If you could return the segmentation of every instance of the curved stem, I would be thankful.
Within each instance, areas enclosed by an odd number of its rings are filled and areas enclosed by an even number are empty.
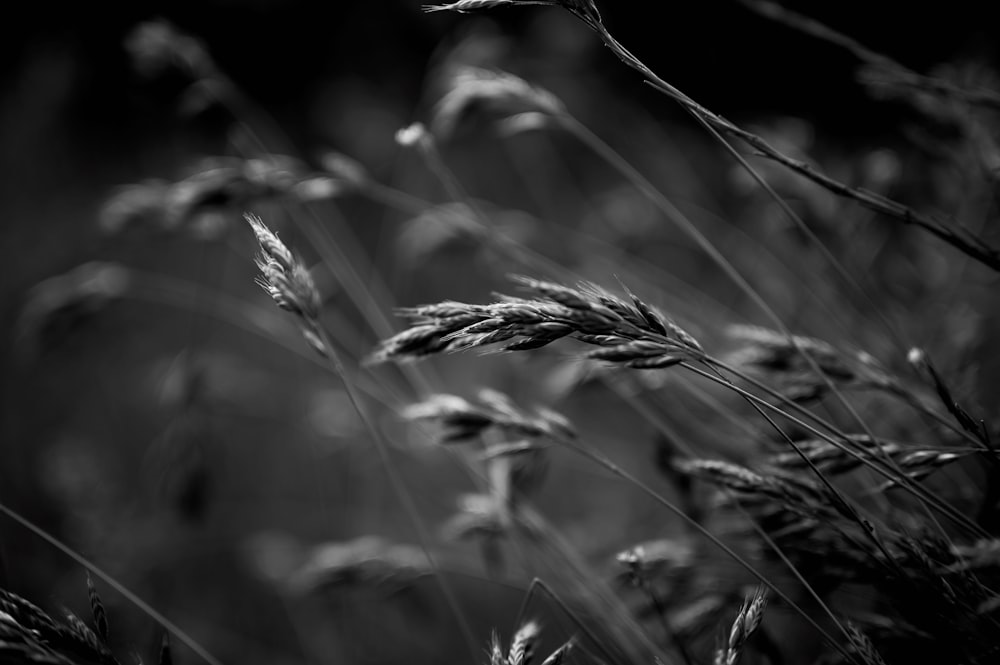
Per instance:
[[[853,450],[841,441],[823,432],[765,400],[685,361],[680,366],[732,390],[765,408],[781,415],[810,433],[833,445],[865,466],[886,478],[902,485],[923,501],[933,506],[970,532],[978,537],[988,537],[985,531],[949,505],[928,492],[918,484],[913,482],[904,474],[895,477],[891,471],[876,464],[873,458],[868,458]],[[774,393],[784,401],[790,402],[789,399]],[[835,432],[839,431],[831,425],[825,425]]]
[[[625,470],[601,453],[579,445],[567,440],[561,440],[560,443],[569,449],[580,454],[603,467],[613,474],[625,480],[662,506],[666,508],[711,542],[762,583],[769,588],[790,607],[797,611],[829,644],[851,661],[850,655],[831,635],[762,573],[743,557],[678,507],[636,477]],[[824,603],[824,608],[833,621],[843,630],[835,616]]]
[[[210,665],[222,665],[221,661],[212,655],[188,634],[141,598],[95,564],[49,533],[16,511],[0,503],[0,512],[27,529],[103,581],[127,599]]]

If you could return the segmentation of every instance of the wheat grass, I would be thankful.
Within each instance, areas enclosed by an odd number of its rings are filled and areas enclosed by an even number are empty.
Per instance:
[[[715,665],[734,665],[738,663],[748,641],[753,634],[759,629],[767,603],[767,597],[765,588],[758,587],[751,595],[747,596],[737,616],[734,620],[724,647],[717,651],[714,661]]]

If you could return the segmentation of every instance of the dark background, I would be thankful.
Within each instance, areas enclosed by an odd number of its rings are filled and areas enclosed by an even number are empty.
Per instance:
[[[85,136],[112,129],[109,141],[138,121],[138,134],[152,119],[133,114],[134,91],[129,90],[130,70],[119,45],[135,22],[161,16],[209,42],[220,65],[256,98],[282,113],[292,113],[317,84],[340,78],[361,79],[386,95],[409,100],[416,99],[428,57],[452,28],[469,21],[469,16],[445,13],[422,15],[418,3],[401,0],[380,2],[218,1],[210,2],[133,3],[100,13],[85,3],[28,4],[8,23],[10,31],[2,46],[2,72],[7,93],[41,59],[66,59],[69,72],[34,75],[30,83],[36,94],[61,84],[60,96],[72,130]],[[756,113],[769,104],[791,114],[814,115],[849,133],[859,129],[884,130],[877,117],[858,117],[859,112],[872,111],[848,76],[856,63],[851,55],[764,19],[734,1],[720,0],[674,7],[662,2],[652,11],[647,2],[620,0],[600,7],[606,22],[623,43],[638,44],[637,54],[681,89],[724,114]],[[802,11],[918,71],[964,52],[994,58],[996,33],[979,2],[952,2],[946,8],[892,3],[789,3],[785,6]],[[540,14],[560,11],[537,8],[501,8],[488,14],[506,32],[528,34]],[[640,94],[627,73],[597,49],[587,52],[585,65],[615,80],[615,90],[625,95]],[[570,24],[571,18],[562,16],[553,23]]]

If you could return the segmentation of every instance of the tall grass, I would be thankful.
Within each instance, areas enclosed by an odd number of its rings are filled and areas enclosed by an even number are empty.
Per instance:
[[[711,170],[702,182],[692,164],[614,145],[556,94],[511,72],[466,63],[457,47],[429,77],[440,89],[426,116],[396,133],[399,150],[429,184],[419,196],[382,181],[352,157],[331,153],[318,160],[286,156],[280,130],[214,62],[206,45],[163,22],[140,25],[128,43],[140,67],[182,74],[192,100],[224,109],[233,124],[232,154],[203,161],[188,176],[130,184],[111,195],[99,213],[100,227],[112,237],[151,231],[227,243],[245,284],[255,280],[276,306],[130,266],[95,262],[37,285],[21,312],[20,341],[37,354],[79,322],[125,299],[194,311],[271,342],[279,366],[296,354],[336,404],[320,414],[352,440],[338,484],[318,475],[316,523],[331,530],[310,544],[267,533],[254,540],[248,559],[295,635],[289,662],[478,661],[516,665],[532,662],[699,663],[991,663],[1000,655],[1000,499],[995,416],[978,392],[994,389],[989,334],[1000,253],[996,245],[997,91],[944,72],[921,75],[846,36],[771,3],[745,2],[755,11],[849,50],[864,64],[860,80],[879,95],[896,97],[950,131],[909,161],[897,149],[815,150],[796,123],[750,130],[706,108],[659,76],[614,37],[592,0],[464,0],[426,10],[483,11],[506,5],[553,5],[580,19],[623,65],[622,71],[680,105]],[[15,593],[0,590],[0,661],[57,663],[118,662],[107,607],[87,576],[93,627],[69,612],[61,622]],[[185,426],[164,439],[170,457],[151,459],[182,479],[178,502],[189,516],[205,511],[211,381],[195,368],[178,379],[176,406]],[[210,632],[198,640],[92,561],[5,505],[3,511],[114,588],[202,660],[227,663]],[[480,195],[511,166],[546,222]],[[359,198],[401,217],[373,240],[341,208]],[[476,167],[462,151],[470,145],[504,156],[503,166]],[[683,173],[686,197],[656,170]],[[603,179],[574,184],[580,162]],[[267,383],[265,404],[278,403],[282,387]],[[357,527],[339,540],[335,516]],[[164,640],[159,662],[178,659]]]

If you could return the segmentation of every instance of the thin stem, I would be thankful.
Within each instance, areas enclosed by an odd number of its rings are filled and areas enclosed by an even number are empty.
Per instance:
[[[777,399],[785,406],[825,428],[833,434],[842,438],[848,438],[847,434],[824,419],[800,405],[786,396],[750,375],[730,365],[710,356],[705,356],[702,361],[715,368],[720,368],[773,397]],[[969,442],[978,450],[984,451],[984,443],[964,430],[952,425],[948,428]],[[900,474],[901,478],[906,476],[896,463],[890,458],[891,464],[887,463],[892,470]],[[951,424],[938,414],[936,420],[945,426]],[[930,410],[921,410],[922,413],[931,414]],[[779,411],[781,415],[788,417],[787,413]],[[987,447],[985,451],[996,453]]]
[[[870,306],[870,310],[875,314],[889,334],[901,348],[910,348],[910,344],[903,340],[901,334],[891,323],[866,289],[853,277],[807,224],[773,188],[756,169],[752,167],[743,155],[739,154],[731,144],[706,120],[689,109],[689,113],[708,131],[773,200],[777,203],[784,213],[821,253],[826,261],[835,271],[841,279],[859,293]]]
[[[137,302],[146,302],[170,306],[208,316],[274,344],[291,353],[313,364],[324,366],[323,362],[313,353],[305,351],[300,344],[287,341],[278,334],[283,331],[270,326],[271,321],[283,328],[286,317],[280,317],[267,310],[219,292],[214,294],[210,303],[205,299],[196,297],[204,288],[171,276],[143,273],[130,268],[130,283],[124,297]],[[358,385],[359,389],[371,397],[386,405],[402,403],[402,396],[390,386],[367,381]],[[345,341],[360,344],[360,340],[340,340],[339,348],[345,348]],[[291,325],[287,331],[292,332],[297,329]]]
[[[519,624],[524,617],[531,600],[533,599],[536,588],[542,591],[574,624],[579,630],[589,637],[594,646],[598,649],[610,660],[614,661],[614,654],[610,652],[600,639],[596,638],[590,628],[580,619],[572,608],[552,590],[546,582],[536,576],[531,581],[519,608],[517,615]]]
[[[661,621],[666,637],[678,652],[685,665],[697,665],[681,637],[677,633],[671,624],[667,614],[665,605],[654,586],[643,577],[640,580],[640,585],[650,599],[657,614]]]
[[[839,489],[834,486],[826,475],[822,473],[812,459],[808,457],[789,435],[757,404],[744,397],[744,398],[760,416],[764,418],[805,463],[837,501],[843,509],[849,513],[848,517],[860,526],[862,530],[873,542],[886,558],[887,561],[892,563],[902,572],[891,553],[884,546],[867,525],[856,508],[852,505]],[[728,382],[719,370],[705,363],[722,380]]]
[[[980,527],[972,522],[953,507],[942,501],[903,474],[895,478],[892,472],[876,464],[874,458],[868,458],[855,451],[841,441],[819,430],[800,419],[793,416],[765,400],[707,372],[686,362],[681,362],[680,366],[730,389],[760,405],[781,415],[797,425],[841,450],[865,466],[870,468],[880,475],[903,486],[916,496],[934,507],[978,537],[988,537],[987,533]],[[791,402],[787,398],[775,393],[782,401]],[[839,431],[831,425],[823,424],[834,432]]]
[[[787,595],[749,562],[699,523],[674,504],[601,453],[567,440],[561,440],[560,443],[569,449],[591,460],[632,485],[665,508],[669,510],[725,553],[763,584],[768,587],[790,607],[796,611],[833,647],[850,661],[850,655],[832,636]],[[830,610],[823,605],[829,615],[842,631],[845,630]]]
[[[221,661],[212,655],[188,634],[141,598],[95,564],[49,533],[16,511],[0,503],[0,512],[27,529],[103,581],[155,621],[206,662],[212,665],[222,665]]]
[[[963,229],[953,230],[939,221],[879,194],[863,189],[851,187],[820,172],[805,162],[791,158],[777,150],[761,137],[740,127],[710,111],[658,76],[615,39],[602,24],[593,26],[604,42],[625,64],[641,73],[650,85],[674,99],[690,111],[718,130],[741,139],[764,156],[773,160],[827,189],[840,197],[849,198],[872,210],[918,227],[996,271],[1000,271],[1000,251]]]
[[[473,661],[479,659],[479,650],[476,640],[450,584],[438,571],[430,544],[431,539],[404,480],[390,457],[388,445],[378,427],[361,403],[353,382],[347,375],[339,358],[330,341],[329,335],[323,327],[316,325],[313,330],[319,338],[327,351],[326,356],[333,371],[342,381],[351,404],[363,422],[370,434],[380,462],[400,503],[408,515],[416,531],[421,548],[435,574],[434,575],[459,628]]]
[[[570,574],[572,583],[604,620],[605,627],[621,644],[628,653],[629,661],[648,660],[651,656],[656,657],[659,650],[635,622],[617,595],[602,582],[594,584],[598,577],[577,552],[541,514],[531,506],[522,505],[518,517],[529,528],[531,533],[544,543],[566,563],[553,570],[559,575]],[[637,650],[641,647],[645,647],[644,651]]]
[[[949,81],[919,74],[895,60],[866,46],[857,40],[828,26],[813,18],[797,13],[768,0],[736,0],[748,9],[764,17],[815,38],[842,47],[863,62],[891,70],[900,77],[899,84],[936,92],[973,104],[1000,110],[1000,93],[987,89],[968,89],[960,87]]]
[[[841,403],[871,439],[878,440],[866,422],[819,367],[815,360],[804,351],[778,315],[736,269],[717,249],[706,236],[647,179],[608,145],[572,116],[564,115],[561,119],[565,127],[576,135],[591,148],[618,169],[677,225],[694,240],[709,256],[758,307],[769,317]],[[886,463],[903,475],[897,464],[886,454]]]

